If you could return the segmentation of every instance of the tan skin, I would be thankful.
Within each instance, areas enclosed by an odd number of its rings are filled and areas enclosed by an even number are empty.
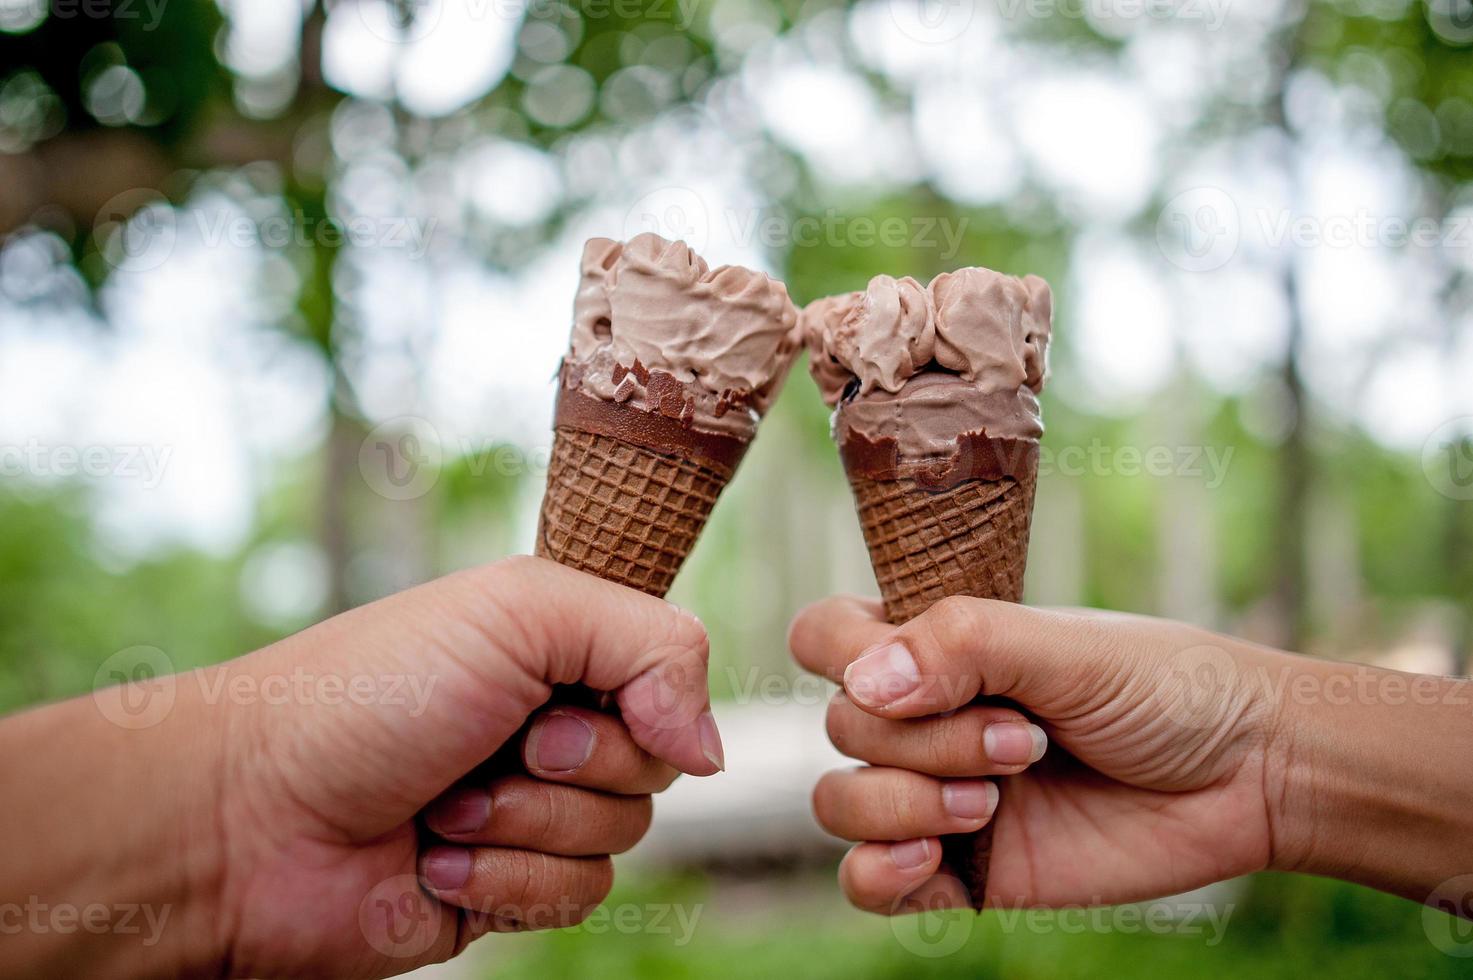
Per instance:
[[[453,576],[346,614],[230,664],[168,679],[166,710],[143,726],[126,723],[145,680],[0,720],[0,837],[7,851],[0,896],[0,975],[391,975],[452,957],[486,932],[575,925],[605,897],[611,883],[610,855],[628,847],[648,829],[651,797],[681,772],[709,776],[722,766],[706,688],[707,636],[697,620],[668,604],[535,559],[516,559]],[[829,714],[829,735],[840,749],[872,766],[825,777],[814,796],[820,822],[859,844],[842,863],[841,886],[859,907],[886,913],[965,902],[955,881],[940,873],[939,835],[997,824],[989,903],[1058,905],[1149,898],[1264,867],[1333,875],[1464,912],[1469,906],[1440,884],[1473,868],[1470,697],[1462,682],[1307,660],[1175,624],[1122,616],[1041,611],[979,600],[948,601],[899,630],[884,623],[875,602],[837,598],[808,609],[795,623],[790,641],[802,665],[845,683]],[[332,680],[394,677],[436,684],[423,700],[219,697],[240,680],[250,689],[298,669]],[[559,684],[615,693],[616,711],[549,705]],[[974,706],[981,693],[1006,697],[1019,708]]]
[[[705,689],[707,640],[699,621],[666,603],[536,559],[515,559],[456,575],[348,613],[227,665],[167,680],[175,698],[164,716],[141,728],[117,724],[124,697],[141,704],[136,684],[24,713],[0,722],[0,840],[6,841],[5,873],[0,880],[0,975],[106,975],[387,976],[450,958],[483,933],[574,926],[604,899],[613,879],[609,855],[628,849],[650,826],[651,798],[682,772],[703,776],[719,771],[722,756]],[[428,695],[416,703],[384,684],[360,701],[299,695],[275,702],[207,694],[286,675],[299,666],[319,678],[410,678]],[[558,683],[618,693],[612,711],[546,706]],[[95,908],[94,929],[79,928],[76,915]]]
[[[844,684],[828,711],[828,736],[843,753],[870,765],[826,775],[815,791],[816,818],[831,833],[859,843],[841,864],[840,883],[855,906],[884,914],[968,904],[959,883],[942,870],[939,835],[969,831],[996,820],[986,902],[1006,907],[1117,903],[1165,896],[1240,874],[1269,869],[1330,875],[1463,912],[1468,908],[1443,883],[1473,870],[1473,798],[1466,761],[1473,750],[1473,694],[1466,682],[1302,658],[1180,624],[1116,614],[1040,610],[977,599],[949,599],[904,627],[889,626],[875,601],[837,597],[807,608],[794,623],[789,641],[800,665]],[[960,817],[947,802],[981,798],[973,785],[998,782],[996,812]],[[1024,711],[972,704],[981,694],[1006,698]],[[1032,721],[1047,735],[1048,751],[1030,741]]]

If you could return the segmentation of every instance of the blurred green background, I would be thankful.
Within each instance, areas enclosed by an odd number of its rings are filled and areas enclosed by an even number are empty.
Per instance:
[[[1056,332],[1029,601],[1094,605],[1181,618],[1304,652],[1425,671],[1465,673],[1473,640],[1473,302],[1473,9],[1468,0],[894,0],[856,4],[770,0],[112,0],[95,4],[0,0],[0,710],[90,691],[107,656],[144,644],[183,669],[239,655],[338,611],[442,573],[530,548],[548,446],[553,371],[566,340],[581,240],[651,231],[687,240],[712,263],[749,263],[783,278],[800,304],[887,273],[921,278],[971,263],[1047,277],[1056,289]],[[610,907],[671,903],[704,910],[687,943],[651,927],[486,940],[459,975],[1163,976],[1467,976],[1431,941],[1418,906],[1331,883],[1264,876],[1210,896],[1233,914],[1222,936],[983,919],[924,939],[844,908],[831,878],[837,849],[795,843],[629,861]],[[723,721],[750,706],[754,678],[792,679],[783,631],[798,607],[832,591],[874,588],[818,394],[799,367],[672,594],[709,624]],[[804,788],[780,785],[799,812]]]

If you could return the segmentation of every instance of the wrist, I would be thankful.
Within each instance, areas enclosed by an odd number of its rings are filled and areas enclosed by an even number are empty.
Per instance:
[[[1273,836],[1271,869],[1320,875],[1359,883],[1422,901],[1440,881],[1473,870],[1473,822],[1469,818],[1464,773],[1473,742],[1466,719],[1473,693],[1464,680],[1401,673],[1358,665],[1289,657],[1287,666],[1271,680],[1278,713],[1266,768],[1265,793]]]
[[[218,896],[219,838],[209,827],[218,797],[213,757],[223,740],[202,706],[190,696],[186,676],[154,679],[151,692],[136,684],[128,695],[116,688],[26,713],[6,721],[0,733],[0,749],[9,760],[0,789],[8,804],[0,818],[0,839],[7,841],[7,873],[0,887],[0,906],[9,919],[5,946],[9,962],[35,974],[82,973],[119,976],[218,973],[220,965],[212,913]]]
[[[172,954],[182,975],[222,975],[229,961],[229,921],[225,913],[228,835],[224,832],[226,787],[235,776],[232,723],[236,715],[226,704],[208,702],[198,681],[207,674],[203,670],[180,676],[181,692],[187,679],[190,692],[182,711],[177,761],[180,777],[172,787],[180,822],[173,842],[182,858],[170,888],[179,897],[183,940]]]

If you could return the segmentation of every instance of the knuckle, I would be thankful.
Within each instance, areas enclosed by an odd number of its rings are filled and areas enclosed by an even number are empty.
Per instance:
[[[956,750],[957,734],[952,725],[945,724],[953,719],[943,719],[940,723],[924,726],[923,745],[921,751],[927,771],[938,773],[948,773],[958,768],[959,755]],[[981,745],[979,732],[977,745]]]
[[[653,814],[653,800],[649,797],[637,797],[624,801],[620,804],[624,810],[624,819],[619,821],[620,833],[615,836],[608,853],[613,854],[622,854],[637,844],[646,834],[651,826]]]
[[[814,788],[812,795],[812,806],[816,821],[823,830],[833,836],[842,836],[839,832],[839,828],[834,818],[841,810],[839,803],[838,774],[829,773],[822,776]]]
[[[809,645],[810,629],[814,607],[810,606],[799,611],[789,625],[786,640],[789,651],[796,657],[801,660]]]
[[[973,598],[958,596],[949,596],[936,603],[923,615],[932,634],[942,647],[942,652],[947,652],[958,644],[972,639],[983,617],[978,611],[978,603]]]
[[[532,839],[540,844],[550,844],[560,839],[568,827],[579,825],[578,813],[581,809],[581,799],[575,794],[571,794],[569,799],[559,800],[552,786],[537,780],[529,780],[525,788],[523,804],[528,812],[529,831]]]
[[[669,628],[669,643],[672,647],[689,652],[703,666],[709,663],[710,650],[709,635],[703,623],[694,613],[678,607],[670,606],[675,614]]]
[[[523,555],[519,554],[503,558],[491,564],[490,568],[512,575],[519,576],[531,574],[540,574],[547,566],[547,561],[530,555]]]
[[[827,711],[825,725],[825,729],[832,745],[841,752],[845,752],[846,744],[849,740],[849,715],[851,710],[846,699],[837,697],[830,702]]]
[[[650,781],[653,793],[661,793],[670,788],[680,775],[679,771],[665,763],[653,760],[650,764],[653,768],[653,775]]]
[[[920,799],[912,781],[907,779],[891,779],[889,793],[897,829],[906,832],[924,825],[927,815],[925,806]]]
[[[612,860],[607,856],[577,861],[577,869],[574,876],[576,884],[574,889],[570,890],[569,895],[583,906],[582,912],[585,917],[607,897],[613,886],[614,876]]]
[[[521,850],[509,850],[502,853],[500,861],[503,881],[499,897],[506,907],[518,912],[517,918],[525,920],[527,909],[537,894],[540,885],[546,876],[545,855]]]
[[[888,907],[889,901],[876,886],[871,874],[866,845],[860,844],[851,849],[841,863],[839,876],[841,888],[851,905],[862,911],[878,912]]]

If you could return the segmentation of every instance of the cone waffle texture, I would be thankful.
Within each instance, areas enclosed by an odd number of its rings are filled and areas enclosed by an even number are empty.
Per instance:
[[[889,621],[898,625],[913,619],[946,596],[963,595],[1017,602],[1022,598],[1036,482],[1036,462],[1020,479],[970,480],[945,490],[929,490],[909,479],[881,480],[850,477],[860,519]],[[982,908],[993,842],[992,824],[973,834],[942,836],[943,862],[957,875],[976,908]]]
[[[913,619],[941,599],[956,594],[1018,602],[1022,598],[1036,479],[1036,467],[1017,480],[970,480],[945,490],[927,490],[911,479],[877,480],[851,477],[861,525],[890,622],[899,624]]]
[[[662,453],[612,437],[560,426],[556,430],[546,493],[543,501],[536,550],[538,555],[658,597],[664,597],[706,522],[719,495],[734,471],[711,462]]]

